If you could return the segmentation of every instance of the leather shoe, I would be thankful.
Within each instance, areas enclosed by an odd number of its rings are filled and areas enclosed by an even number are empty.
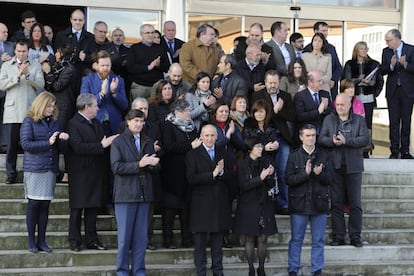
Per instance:
[[[313,276],[321,276],[322,274],[322,270],[321,269],[316,271],[313,273]]]
[[[407,153],[402,153],[401,155],[401,159],[414,159],[414,158],[410,153],[406,152]]]
[[[43,252],[50,253],[53,251],[47,244],[42,244],[44,245],[38,245],[38,250]]]
[[[71,245],[70,247],[71,251],[78,252],[82,251],[81,250],[80,246],[78,245]]]
[[[156,246],[151,243],[148,243],[147,245],[147,249],[150,250],[155,250],[158,248]]]
[[[38,253],[38,251],[39,251],[37,247],[29,247],[29,252],[34,253]]]
[[[12,184],[16,183],[16,178],[8,177],[6,181],[6,184]]]
[[[353,246],[358,248],[363,247],[363,244],[360,239],[356,239],[351,241],[351,245],[353,245]]]
[[[223,247],[226,248],[232,248],[232,245],[230,241],[228,236],[226,234],[223,238]]]
[[[334,246],[338,246],[345,245],[345,242],[342,240],[332,240],[329,244],[329,245]]]
[[[398,159],[399,158],[398,154],[391,154],[389,158],[390,159]]]
[[[108,247],[104,246],[98,242],[96,242],[92,244],[87,247],[88,249],[103,250],[107,250],[107,248]]]
[[[297,276],[297,272],[289,272],[289,276]]]

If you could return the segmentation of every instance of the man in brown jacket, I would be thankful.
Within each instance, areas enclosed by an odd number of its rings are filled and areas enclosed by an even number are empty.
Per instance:
[[[197,33],[195,38],[187,42],[182,46],[179,58],[181,64],[183,68],[183,80],[187,81],[193,84],[195,79],[196,74],[202,71],[207,72],[212,78],[216,71],[219,60],[219,52],[217,48],[214,43],[214,39],[215,33],[213,26],[207,24],[203,24],[198,27]]]

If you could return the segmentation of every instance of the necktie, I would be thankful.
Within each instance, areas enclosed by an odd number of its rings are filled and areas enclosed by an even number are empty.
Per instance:
[[[140,154],[140,136],[134,136],[135,140],[135,145],[139,154]]]
[[[314,101],[318,106],[319,104],[319,100],[318,93],[314,93],[313,96]]]
[[[0,57],[4,52],[4,48],[3,43],[0,43]]]
[[[299,58],[301,58],[302,52],[301,51],[297,51],[296,53],[296,57]]]
[[[76,31],[76,36],[78,42],[80,38],[80,36],[81,32],[80,34],[79,30],[77,33]]]
[[[169,40],[168,42],[168,46],[171,54],[174,54],[173,41]]]
[[[208,153],[212,161],[213,160],[214,162],[214,149],[210,148],[208,149]]]
[[[397,86],[401,86],[401,82],[399,72],[400,74],[400,69],[401,69],[399,61],[399,57],[397,49],[394,50],[394,55],[396,56],[397,60],[396,64],[395,65],[394,71],[398,72],[397,73]]]

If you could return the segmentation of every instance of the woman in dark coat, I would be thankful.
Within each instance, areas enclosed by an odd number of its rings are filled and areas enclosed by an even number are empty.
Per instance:
[[[163,146],[165,154],[162,159],[161,168],[162,182],[164,195],[163,230],[164,247],[169,248],[176,248],[172,243],[173,239],[173,228],[175,216],[178,214],[180,218],[182,242],[183,246],[188,247],[192,245],[192,236],[189,229],[190,188],[186,176],[186,153],[192,149],[197,147],[202,143],[198,138],[197,130],[190,116],[189,103],[185,100],[177,100],[174,104],[172,113],[168,114],[165,122],[162,127]]]
[[[244,235],[245,250],[249,266],[249,276],[255,275],[254,263],[254,245],[256,237],[259,263],[257,273],[259,276],[264,275],[264,265],[267,247],[267,236],[277,233],[277,228],[274,213],[274,209],[272,200],[268,195],[268,191],[274,187],[274,167],[262,158],[262,154],[264,147],[260,140],[256,137],[245,139],[245,143],[250,152],[245,159],[238,161],[238,168],[237,175],[240,191],[234,224],[234,232],[239,234]]]
[[[42,62],[42,69],[44,73],[45,83],[46,90],[54,94],[57,100],[57,104],[59,111],[57,120],[59,121],[62,130],[66,130],[68,122],[73,116],[76,111],[75,105],[76,93],[78,93],[75,88],[77,73],[75,67],[70,61],[73,52],[73,48],[67,44],[58,48],[55,55],[56,61],[52,66],[50,62]],[[62,182],[68,182],[67,170],[65,167],[65,173],[62,178]],[[65,154],[65,165],[67,162],[67,158]]]
[[[243,136],[245,138],[254,138],[258,139],[264,147],[263,158],[265,159],[275,167],[276,155],[279,145],[278,141],[279,137],[279,133],[277,129],[273,127],[272,120],[272,112],[270,105],[264,100],[261,99],[254,102],[251,108],[251,117],[247,118],[244,123]]]
[[[151,122],[157,123],[158,125],[162,124],[165,120],[166,116],[171,112],[171,106],[174,101],[175,100],[171,83],[167,80],[161,80],[158,84],[156,90],[156,95],[154,101],[149,105],[148,120]]]
[[[45,237],[48,219],[50,202],[54,197],[54,193],[59,162],[59,149],[63,142],[69,138],[68,134],[61,131],[59,124],[56,120],[57,114],[56,103],[56,99],[54,95],[48,92],[42,92],[33,102],[27,116],[22,123],[20,135],[22,147],[24,151],[24,158],[23,162],[24,178],[25,196],[28,200],[26,219],[30,252],[35,253],[39,251],[52,252],[52,250],[46,243]],[[38,236],[37,243],[35,240],[35,235],[37,225]]]

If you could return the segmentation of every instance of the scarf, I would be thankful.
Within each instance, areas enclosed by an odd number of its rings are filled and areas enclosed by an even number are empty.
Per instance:
[[[165,121],[169,121],[170,122],[177,127],[182,131],[188,133],[188,132],[192,132],[195,128],[195,127],[194,123],[192,119],[186,120],[181,119],[176,117],[173,113],[169,113],[166,117]]]

